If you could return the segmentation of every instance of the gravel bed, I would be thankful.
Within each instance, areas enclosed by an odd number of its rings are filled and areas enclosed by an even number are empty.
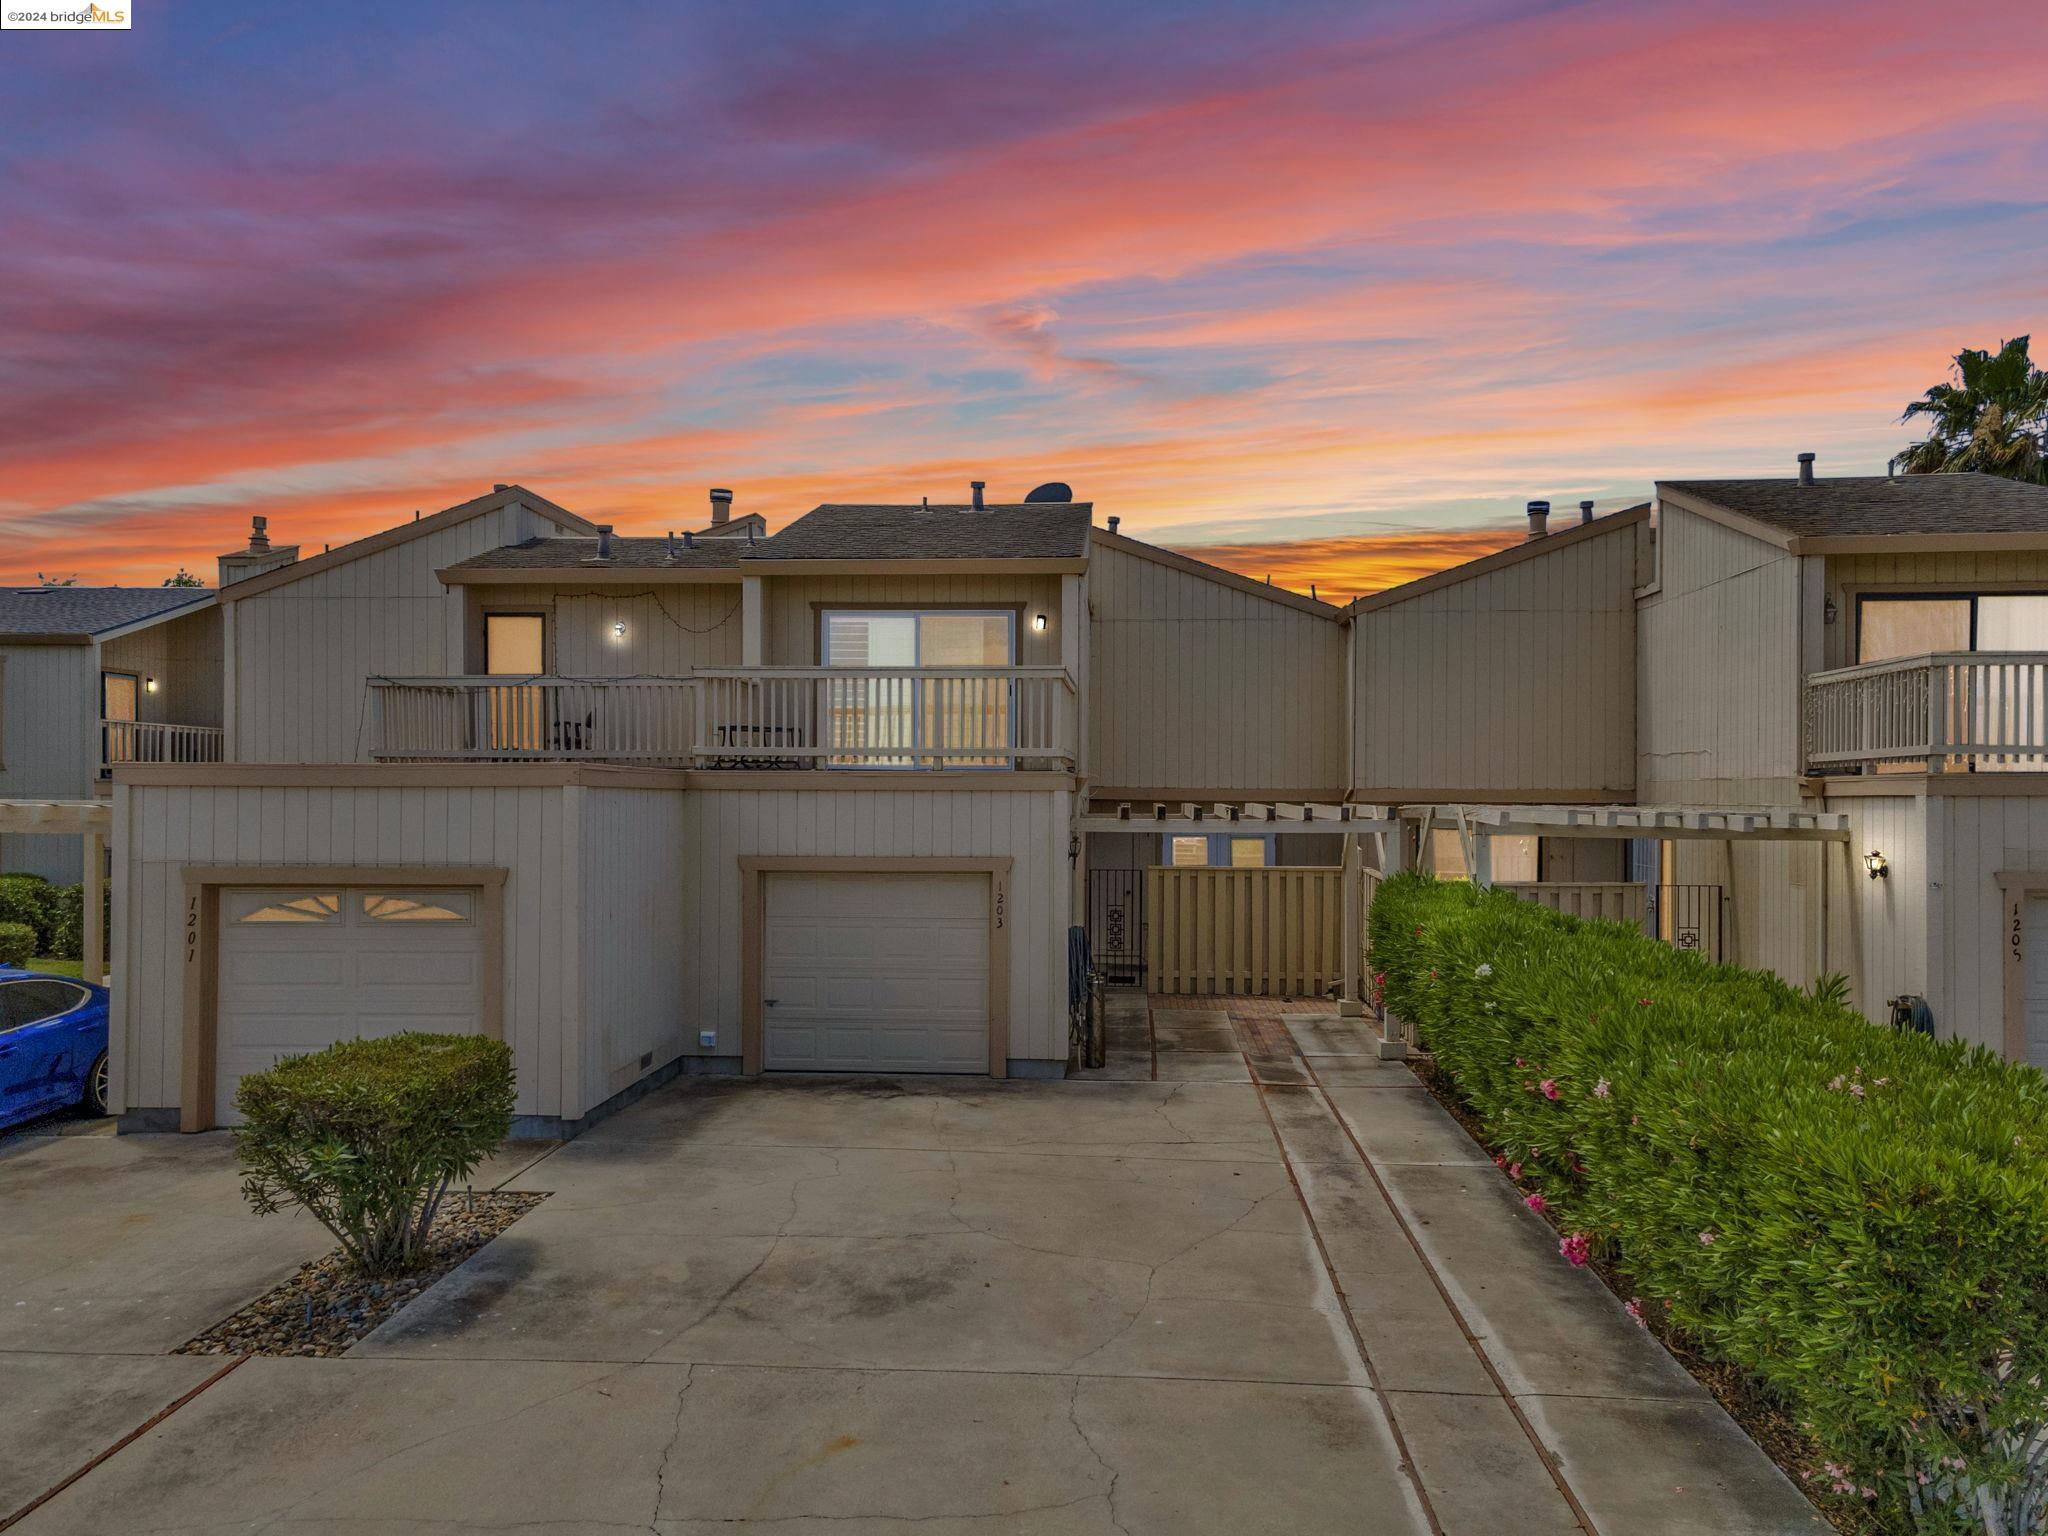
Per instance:
[[[174,1351],[181,1354],[332,1357],[341,1354],[544,1200],[544,1193],[484,1192],[449,1196],[430,1231],[427,1262],[411,1273],[380,1279],[363,1278],[346,1266],[339,1251],[301,1266],[288,1280]]]

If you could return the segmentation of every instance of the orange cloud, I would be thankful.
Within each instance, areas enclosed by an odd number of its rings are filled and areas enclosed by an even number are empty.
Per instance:
[[[1177,547],[1182,554],[1262,580],[1321,598],[1340,605],[1360,595],[1389,588],[1486,555],[1522,541],[1527,530],[1513,526],[1439,531],[1424,530],[1294,540]]]

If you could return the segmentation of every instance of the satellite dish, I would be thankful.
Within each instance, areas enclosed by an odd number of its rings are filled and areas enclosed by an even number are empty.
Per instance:
[[[1071,502],[1073,498],[1071,487],[1064,482],[1047,482],[1036,487],[1027,494],[1024,499],[1025,503],[1062,503]]]

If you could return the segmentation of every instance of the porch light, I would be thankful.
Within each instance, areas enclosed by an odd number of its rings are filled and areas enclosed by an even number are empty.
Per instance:
[[[144,689],[146,693],[153,694],[157,692],[157,680],[153,677],[146,677],[144,683]]]
[[[1033,625],[1035,630],[1042,633],[1048,628],[1048,618],[1046,614],[1040,613],[1034,616]]]
[[[623,639],[627,632],[627,626],[625,621],[622,619],[614,621],[612,628],[615,639]]]
[[[1864,856],[1863,861],[1870,878],[1874,880],[1887,878],[1889,873],[1888,861],[1881,851],[1873,850]]]

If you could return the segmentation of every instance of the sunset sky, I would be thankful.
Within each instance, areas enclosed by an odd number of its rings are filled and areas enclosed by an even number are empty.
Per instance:
[[[316,549],[515,480],[632,534],[703,522],[711,484],[778,526],[822,499],[963,499],[972,477],[1003,499],[1058,477],[1131,532],[1332,597],[1385,585],[1518,537],[1525,499],[1629,505],[1658,477],[1785,473],[1811,448],[1825,473],[1874,473],[1911,435],[1896,418],[1957,350],[2048,327],[2048,5],[1985,0],[1954,13],[1884,0],[1756,4],[904,4],[207,4],[133,0],[134,31],[0,36],[0,580],[47,573],[153,584],[181,564],[205,573],[261,511],[278,539]]]

